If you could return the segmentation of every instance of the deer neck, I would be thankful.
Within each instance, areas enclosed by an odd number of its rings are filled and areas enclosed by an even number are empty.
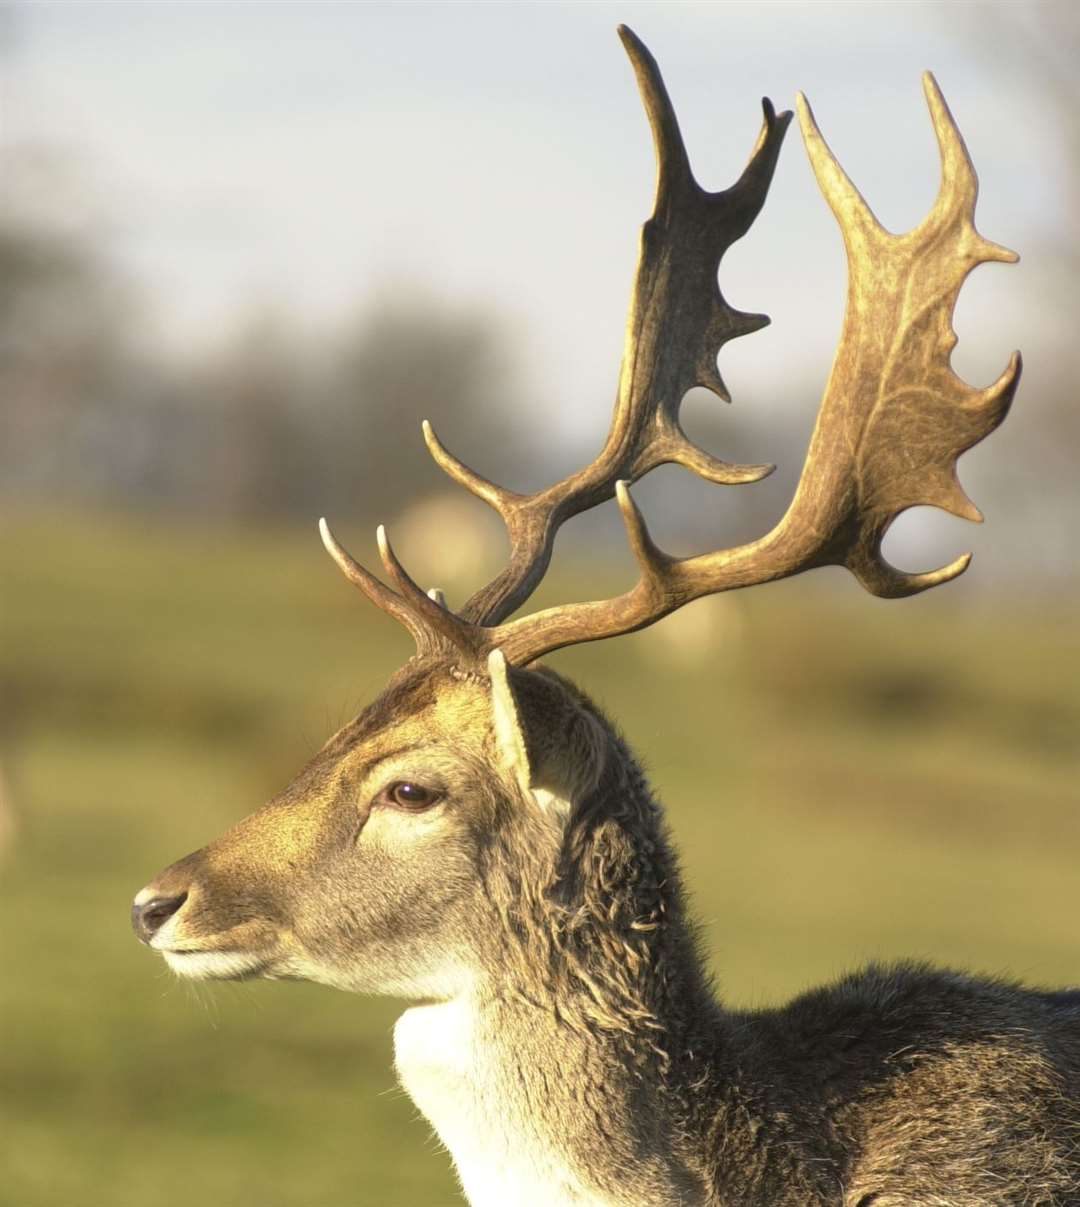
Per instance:
[[[555,869],[542,893],[530,879],[488,879],[492,898],[504,897],[504,933],[517,936],[470,986],[446,1001],[414,1007],[404,1014],[395,1028],[396,1067],[401,1081],[450,1152],[472,1207],[587,1205],[591,1207],[692,1207],[709,1202],[703,1175],[693,1167],[694,1085],[701,1082],[722,1017],[708,989],[683,913],[678,874],[649,788],[625,747],[613,736],[609,770],[592,799],[575,808]]]
[[[452,1156],[464,1192],[472,1207],[560,1207],[563,1203],[583,1207],[688,1207],[708,1201],[701,1181],[680,1154],[683,1143],[674,1102],[666,1090],[628,1065],[624,1045],[603,1037],[582,1034],[562,1024],[549,1007],[487,995],[475,989],[447,1001],[412,1007],[395,1024],[395,1061],[399,1079]]]

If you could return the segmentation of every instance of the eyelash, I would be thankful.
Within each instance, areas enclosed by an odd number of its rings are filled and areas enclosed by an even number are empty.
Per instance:
[[[443,793],[412,781],[396,781],[383,788],[377,798],[377,803],[383,803],[403,811],[412,812],[422,812],[436,804],[442,799]],[[409,791],[418,794],[412,799],[407,798]]]

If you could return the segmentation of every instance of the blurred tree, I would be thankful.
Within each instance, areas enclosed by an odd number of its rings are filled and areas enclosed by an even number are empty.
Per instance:
[[[60,220],[43,199],[71,193],[72,179],[62,159],[39,148],[4,148],[5,189],[0,194],[0,493],[38,495],[59,488],[72,495],[85,494],[95,481],[111,478],[108,467],[94,465],[85,454],[87,442],[125,375],[128,352],[125,287],[79,224]]]
[[[447,480],[430,459],[420,431],[421,419],[428,418],[447,446],[478,471],[512,483],[526,457],[520,392],[513,386],[507,344],[493,317],[480,311],[450,306],[405,287],[384,290],[339,337],[325,381],[325,413],[308,416],[307,423],[317,426],[317,461],[323,467],[317,494],[326,508],[386,519],[418,498],[446,488]]]
[[[315,459],[310,425],[323,423],[323,417],[309,415],[309,356],[297,342],[296,327],[287,314],[267,309],[248,315],[223,356],[200,376],[199,391],[204,403],[192,417],[217,433],[202,462],[204,498],[213,509],[249,519],[291,515],[310,518],[316,507],[321,470]]]
[[[68,503],[88,500],[228,514],[248,519],[286,515],[309,519],[323,511],[388,519],[416,499],[447,486],[424,449],[419,420],[427,416],[472,463],[511,476],[522,463],[522,417],[515,410],[505,343],[489,315],[449,307],[405,288],[388,290],[338,334],[303,344],[291,315],[262,307],[243,317],[222,354],[202,354],[186,364],[164,359],[136,335],[130,288],[108,258],[97,230],[58,200],[79,192],[70,162],[38,147],[4,151],[6,186],[0,199],[0,495]]]

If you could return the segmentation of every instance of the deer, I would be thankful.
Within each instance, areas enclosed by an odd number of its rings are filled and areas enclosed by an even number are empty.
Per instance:
[[[586,693],[539,661],[560,648],[635,632],[699,597],[843,565],[871,595],[899,599],[951,581],[968,567],[969,554],[931,572],[905,572],[885,560],[881,541],[894,518],[916,504],[981,519],[956,478],[956,459],[1003,422],[1021,376],[1018,352],[994,384],[975,389],[951,371],[952,312],[964,278],[977,264],[1018,258],[975,230],[976,177],[961,134],[932,75],[923,84],[941,163],[941,189],[926,219],[905,235],[883,229],[825,142],[805,97],[797,98],[801,131],[812,169],[842,232],[848,263],[847,312],[800,478],[787,511],[769,533],[737,547],[674,558],[654,542],[629,487],[659,464],[675,463],[720,486],[758,482],[773,467],[724,462],[691,442],[680,423],[681,399],[694,386],[729,398],[716,363],[722,345],[769,322],[731,307],[717,285],[721,259],[761,212],[791,116],[763,100],[763,123],[746,167],[731,188],[710,193],[697,182],[658,65],[640,39],[620,26],[653,136],[658,170],[654,211],[643,227],[611,430],[595,461],[550,487],[523,495],[468,469],[425,422],[423,432],[434,462],[503,518],[511,551],[503,571],[453,611],[440,591],[418,586],[379,527],[380,578],[354,559],[320,520],[321,539],[347,580],[410,633],[416,649],[376,699],[332,737],[282,793],[213,842],[166,868],[134,897],[133,929],[182,979],[299,979],[409,1002],[393,1029],[396,1075],[451,1155],[464,1196],[473,1207],[868,1207],[1080,1204],[1080,990],[1046,991],[915,963],[870,966],[776,1008],[738,1011],[722,1004],[705,970],[661,808],[631,750]],[[625,594],[520,613],[545,574],[562,523],[615,498],[640,572]]]

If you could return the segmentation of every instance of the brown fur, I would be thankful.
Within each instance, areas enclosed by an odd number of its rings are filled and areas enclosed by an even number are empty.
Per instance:
[[[359,990],[438,1000],[479,984],[485,1050],[509,1126],[541,1137],[598,1203],[730,1207],[896,1207],[901,1203],[961,1207],[1066,1207],[1080,1203],[1080,993],[1046,993],[915,965],[868,969],[774,1011],[733,1012],[718,1005],[702,969],[659,807],[630,752],[584,696],[552,672],[511,672],[532,780],[569,804],[544,807],[497,771],[488,683],[476,672],[437,661],[408,667],[369,709],[336,736],[278,799],[209,846],[168,869],[151,886],[156,895],[188,893],[170,940],[186,950],[251,949],[261,976],[301,976]],[[371,803],[382,775],[418,767],[445,786],[445,800],[429,812],[413,816]]]

